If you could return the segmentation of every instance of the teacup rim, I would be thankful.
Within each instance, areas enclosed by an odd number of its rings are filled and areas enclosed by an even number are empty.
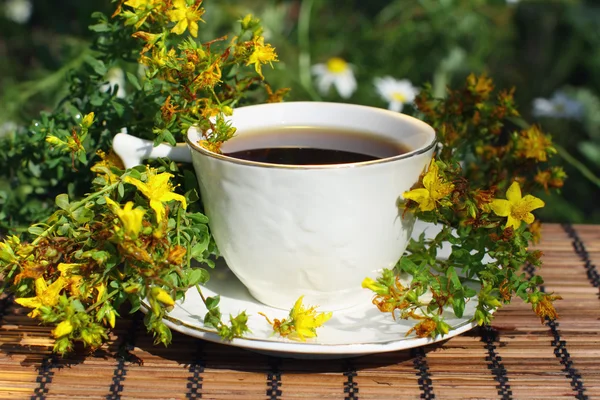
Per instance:
[[[187,132],[184,136],[186,143],[191,150],[210,157],[223,161],[241,165],[265,168],[300,170],[342,169],[363,167],[394,162],[414,157],[428,152],[438,144],[437,136],[433,127],[425,122],[409,115],[376,107],[348,103],[313,101],[294,101],[292,102],[274,103],[279,105],[284,104],[307,104],[347,106],[352,107],[369,109],[371,111],[378,112],[392,116],[396,118],[399,117],[421,125],[431,130],[433,138],[430,143],[406,153],[401,154],[391,157],[387,157],[374,160],[350,163],[316,165],[302,165],[278,164],[247,160],[228,156],[216,153],[202,147],[190,139],[190,131],[198,132],[197,128],[193,125],[189,127]],[[241,107],[245,109],[254,108],[272,107],[273,103],[265,103]]]

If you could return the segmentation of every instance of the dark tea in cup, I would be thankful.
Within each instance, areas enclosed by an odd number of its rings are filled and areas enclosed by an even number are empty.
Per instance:
[[[246,132],[242,137],[235,137],[225,144],[223,148],[223,154],[230,157],[257,162],[284,165],[325,165],[355,163],[372,161],[395,156],[409,152],[407,148],[392,140],[364,132],[344,129],[325,127],[297,126],[287,126]]]

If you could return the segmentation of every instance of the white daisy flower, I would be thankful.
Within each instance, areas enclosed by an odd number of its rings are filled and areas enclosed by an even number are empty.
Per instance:
[[[324,64],[317,64],[311,67],[312,72],[316,77],[318,89],[322,95],[327,95],[332,83],[342,98],[349,98],[357,88],[357,83],[353,72],[350,65],[344,60],[337,57],[332,57]]]
[[[5,9],[4,11],[7,18],[11,20],[20,24],[24,24],[30,19],[32,12],[32,3],[28,0],[8,0],[5,5]]]
[[[115,67],[109,70],[105,78],[109,81],[100,87],[102,91],[107,91],[112,89],[116,85],[118,85],[118,89],[116,95],[117,98],[123,98],[126,96],[125,83],[125,73],[121,68]]]
[[[536,117],[547,117],[571,119],[578,119],[582,117],[583,113],[583,105],[579,102],[569,97],[562,92],[555,92],[550,99],[542,98],[537,98],[533,100],[533,109],[532,114]]]
[[[11,121],[8,121],[1,124],[0,125],[0,138],[9,134],[15,133],[17,130],[17,124]]]
[[[419,92],[419,89],[413,85],[409,80],[398,80],[392,77],[388,76],[381,78],[375,78],[374,83],[377,91],[381,97],[389,103],[388,108],[393,111],[398,112],[402,111],[404,104],[412,103]]]

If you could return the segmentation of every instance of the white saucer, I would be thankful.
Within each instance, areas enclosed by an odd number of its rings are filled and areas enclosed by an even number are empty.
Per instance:
[[[248,314],[248,325],[251,331],[243,338],[225,342],[216,334],[213,328],[205,327],[202,321],[207,311],[195,288],[188,290],[184,301],[177,302],[174,308],[165,319],[165,323],[173,330],[195,337],[214,342],[227,344],[256,351],[290,357],[330,358],[345,357],[401,350],[420,346],[447,339],[465,332],[477,325],[471,321],[477,304],[477,299],[467,302],[463,317],[459,319],[448,309],[446,320],[452,329],[447,335],[431,338],[419,338],[413,335],[405,336],[409,329],[414,325],[415,321],[393,320],[390,314],[381,312],[369,302],[348,309],[335,311],[332,318],[322,327],[317,330],[318,337],[306,342],[297,342],[274,335],[271,327],[259,312],[266,314],[270,319],[287,317],[289,312],[267,306],[254,299],[243,285],[225,265],[220,265],[210,271],[211,279],[203,290],[205,296],[221,295],[220,309],[225,321],[230,314],[234,316],[243,311]],[[417,236],[426,228],[426,237],[438,232],[437,227],[428,228],[427,224],[416,224],[413,236]]]

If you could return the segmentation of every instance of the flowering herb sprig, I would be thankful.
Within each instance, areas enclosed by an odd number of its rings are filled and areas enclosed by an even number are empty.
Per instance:
[[[143,0],[128,0],[120,4],[114,15],[123,19],[125,26],[134,26],[133,36],[143,43],[138,62],[146,68],[146,82],[160,82],[165,95],[153,128],[156,144],[164,142],[176,145],[176,133],[184,133],[192,123],[203,132],[204,139],[200,144],[208,149],[218,152],[222,143],[234,135],[235,128],[226,123],[224,117],[231,114],[233,108],[252,96],[254,92],[261,91],[272,100],[280,100],[285,90],[273,93],[268,85],[264,84],[263,66],[277,61],[275,50],[270,44],[265,44],[260,21],[249,14],[240,20],[239,31],[232,39],[224,36],[202,43],[197,40],[199,25],[205,12],[201,0],[192,1],[178,0],[170,2]],[[188,31],[189,37],[181,36]],[[143,88],[139,81],[137,86]]]
[[[155,143],[173,143],[194,123],[204,134],[203,146],[214,151],[236,131],[225,120],[235,106],[263,101],[280,101],[287,90],[274,90],[265,83],[262,67],[278,60],[274,48],[264,42],[260,22],[250,15],[240,19],[238,32],[233,38],[221,37],[205,42],[197,39],[204,12],[201,1],[174,0],[166,2],[150,0],[126,0],[119,3],[112,20],[97,12],[98,23],[89,27],[98,34],[94,45],[98,56],[88,58],[80,73],[72,72],[72,90],[54,115],[44,115],[41,122],[34,124],[38,152],[52,155],[52,160],[33,164],[36,152],[26,156],[38,175],[53,176],[54,184],[70,169],[82,174],[90,170],[91,191],[81,199],[65,193],[56,195],[54,213],[29,228],[23,238],[12,235],[0,242],[0,289],[14,292],[18,304],[31,309],[30,316],[54,326],[55,352],[66,353],[78,341],[91,348],[97,348],[115,325],[120,312],[134,312],[142,307],[147,309],[144,322],[159,343],[169,344],[172,334],[162,320],[165,315],[193,286],[198,289],[208,311],[203,322],[212,327],[227,341],[248,333],[247,316],[244,312],[225,321],[220,313],[218,296],[204,298],[200,286],[208,281],[213,259],[218,253],[201,207],[192,166],[179,166],[168,160],[157,160],[151,165],[124,170],[118,158],[109,151],[110,139],[123,126],[139,137],[154,137]],[[125,97],[117,96],[118,88],[105,88],[103,77],[118,57],[122,62],[142,66],[143,74],[126,72],[128,84],[134,89]]]
[[[56,339],[54,348],[59,354],[71,350],[74,342],[79,341],[92,348],[99,346],[107,336],[107,328],[114,328],[122,304],[130,303],[130,313],[138,310],[147,301],[146,327],[154,333],[157,342],[168,344],[172,338],[170,332],[161,319],[175,301],[183,297],[188,287],[207,282],[209,275],[205,268],[192,265],[192,260],[211,265],[210,256],[215,250],[209,234],[204,215],[187,209],[186,197],[174,192],[170,181],[177,169],[164,166],[156,169],[142,166],[124,172],[107,158],[94,167],[97,172],[93,193],[78,201],[71,201],[68,196],[63,194],[56,197],[57,210],[47,221],[30,227],[31,243],[23,242],[15,235],[0,243],[0,256],[5,285],[10,285],[18,304],[32,309],[29,315],[56,326],[52,333]],[[155,186],[158,181],[162,183],[161,187]]]
[[[534,125],[519,130],[514,122],[520,117],[514,103],[512,90],[495,93],[491,79],[470,75],[461,89],[448,91],[446,99],[435,99],[428,87],[417,96],[415,102],[423,118],[436,129],[439,145],[434,158],[415,186],[404,194],[403,212],[410,212],[423,221],[441,224],[441,231],[430,241],[423,236],[409,244],[407,251],[396,266],[395,271],[385,270],[377,280],[366,278],[362,286],[374,292],[373,303],[383,312],[390,312],[395,317],[415,320],[415,326],[409,332],[421,337],[443,335],[450,330],[445,318],[450,308],[457,317],[462,317],[467,301],[477,301],[473,320],[480,325],[490,323],[493,312],[516,296],[531,304],[533,310],[541,319],[558,317],[552,302],[561,297],[539,291],[538,287],[543,281],[539,275],[529,280],[519,269],[527,263],[536,266],[541,266],[541,251],[528,251],[528,245],[539,237],[539,222],[534,222],[533,211],[544,206],[544,202],[531,194],[523,195],[522,191],[560,189],[566,176],[561,167],[549,165],[549,160],[556,152],[549,137]],[[452,244],[449,259],[438,259],[437,253],[445,242]],[[410,284],[402,285],[397,277],[401,272],[412,275]],[[473,282],[479,283],[478,292],[473,287]],[[488,254],[491,260],[483,258]]]

